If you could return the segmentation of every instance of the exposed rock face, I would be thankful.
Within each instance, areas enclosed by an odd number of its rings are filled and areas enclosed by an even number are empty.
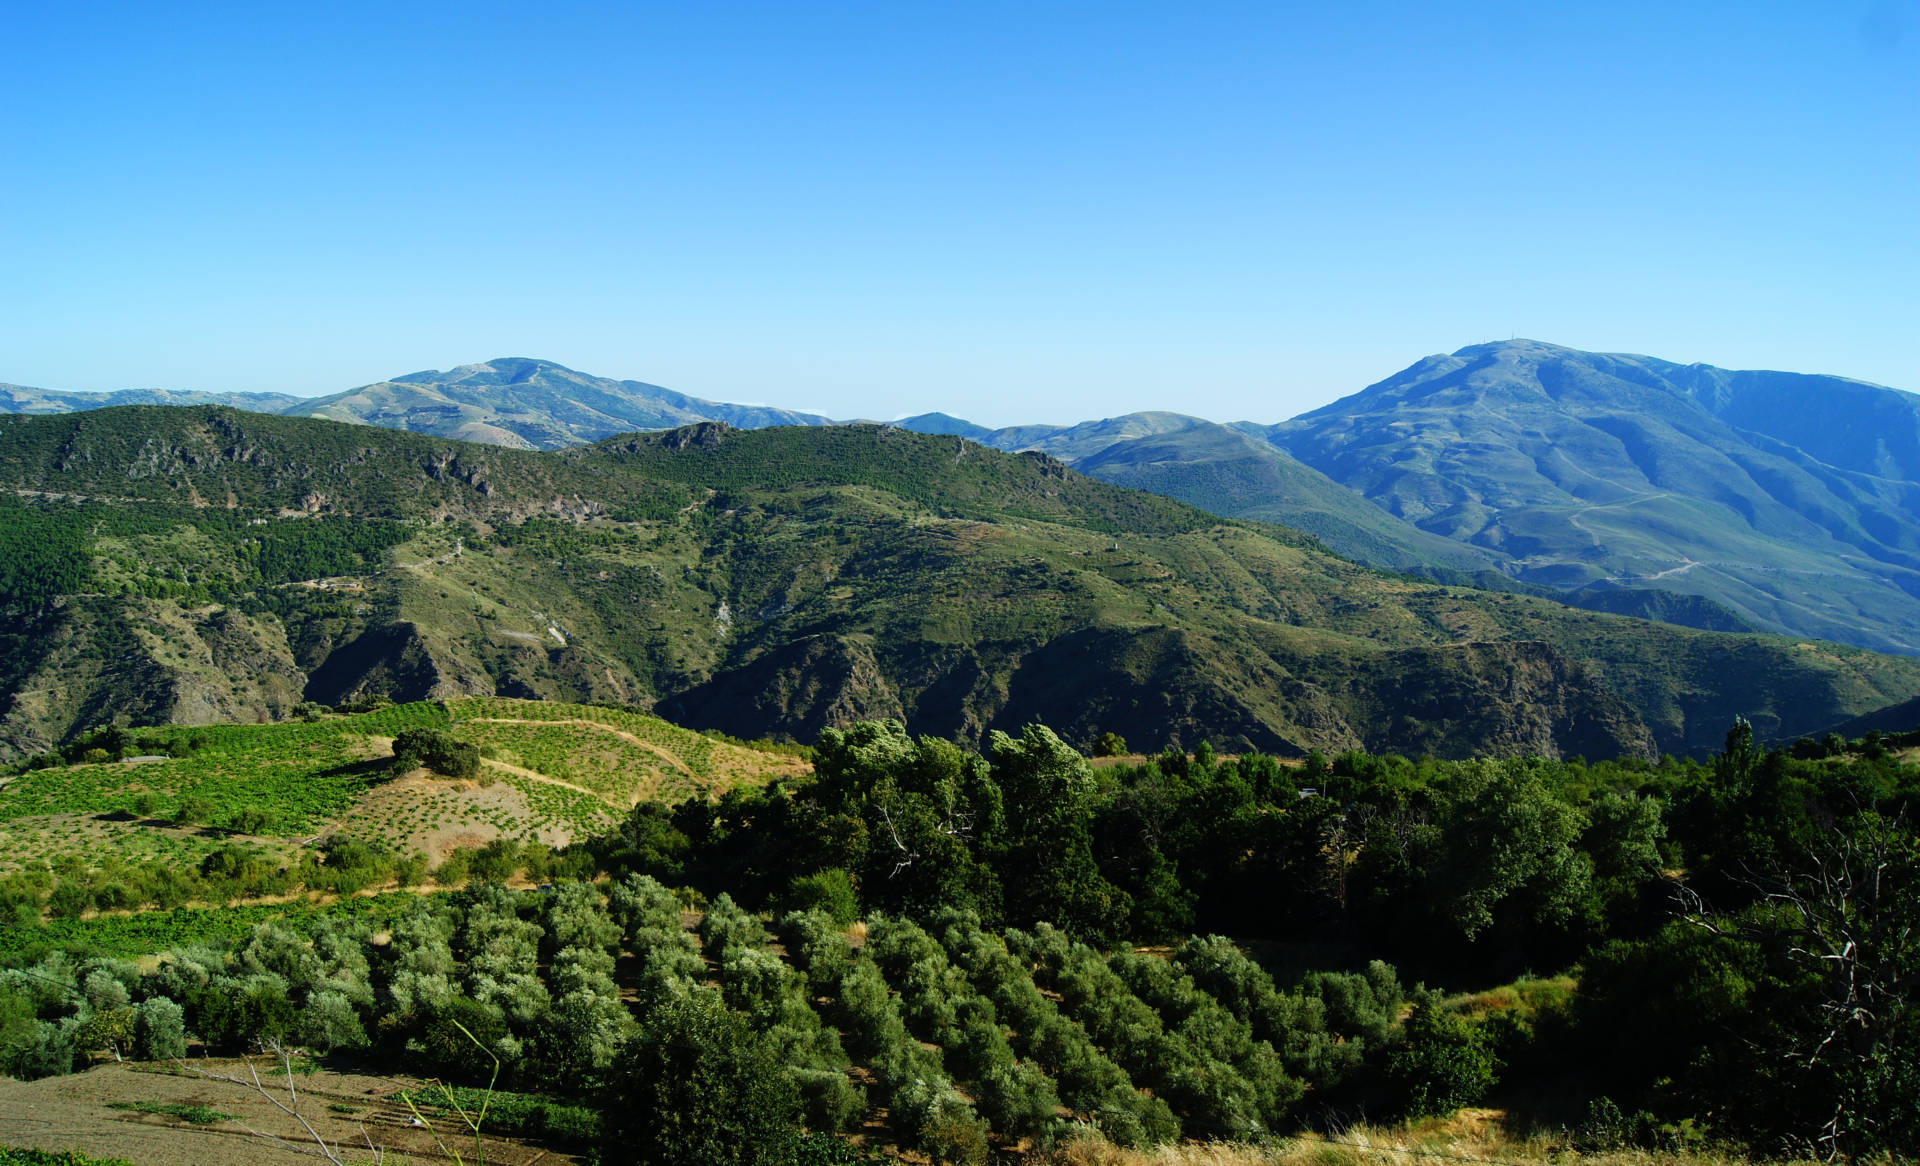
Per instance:
[[[669,431],[659,436],[659,443],[666,448],[676,450],[690,448],[714,448],[721,444],[731,432],[731,427],[722,422],[705,421]]]
[[[10,699],[0,710],[0,763],[39,752],[85,729],[110,722],[203,724],[280,719],[299,702],[305,677],[293,660],[282,629],[271,617],[253,617],[221,604],[195,608],[134,597],[91,597],[64,601],[43,612],[23,629],[36,650],[30,658],[14,660]]]

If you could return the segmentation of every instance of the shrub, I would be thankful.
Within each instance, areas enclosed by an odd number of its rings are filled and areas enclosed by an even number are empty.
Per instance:
[[[804,912],[791,912],[779,921],[779,935],[787,950],[789,960],[811,988],[819,990],[836,983],[845,972],[850,947],[842,931],[826,913],[817,909]]]
[[[5,1068],[8,1075],[27,1080],[72,1073],[75,1049],[71,1024],[37,1021],[21,1043],[12,1050],[12,1056]]]
[[[396,772],[404,772],[421,766],[447,777],[465,779],[476,775],[480,768],[480,752],[478,746],[457,739],[443,730],[427,728],[412,728],[401,731],[395,738],[393,745],[393,767]]]
[[[166,997],[154,995],[138,1007],[134,1038],[134,1056],[141,1060],[169,1060],[185,1056],[186,1050],[183,1008]]]
[[[407,1042],[406,1048],[415,1069],[424,1075],[441,1077],[449,1080],[483,1082],[488,1080],[494,1068],[490,1055],[508,1034],[504,1020],[497,1010],[462,996],[449,996],[439,1001],[426,1016],[415,1037]]]
[[[850,875],[843,869],[833,868],[797,878],[790,884],[781,904],[788,912],[823,911],[840,929],[850,925],[860,916],[860,903]]]
[[[215,811],[214,805],[207,797],[199,795],[188,795],[180,800],[172,818],[177,825],[184,826],[203,824],[210,821]]]
[[[1410,1116],[1445,1115],[1479,1100],[1497,1080],[1498,1063],[1486,1033],[1442,1008],[1437,993],[1425,993],[1407,1023],[1404,1044],[1392,1051],[1387,1058],[1387,1076],[1400,1095],[1402,1110]]]

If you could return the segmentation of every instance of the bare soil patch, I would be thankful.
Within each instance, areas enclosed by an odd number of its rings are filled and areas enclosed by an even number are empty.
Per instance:
[[[94,1157],[121,1157],[145,1166],[246,1166],[317,1162],[309,1136],[253,1090],[156,1065],[108,1064],[80,1073],[27,1083],[0,1077],[0,1143],[54,1151],[77,1150]],[[413,1162],[452,1161],[436,1144],[432,1132],[412,1125],[412,1115],[395,1093],[422,1088],[417,1078],[322,1071],[293,1077],[301,1113],[328,1142],[368,1159],[367,1142]],[[513,1139],[486,1137],[483,1145],[484,1161],[501,1166],[553,1166],[580,1161],[576,1157]],[[206,1106],[234,1117],[207,1125],[191,1125],[175,1117],[108,1108],[113,1103],[156,1102]],[[457,1140],[451,1127],[439,1131],[448,1146],[470,1161],[475,1159],[473,1137]],[[210,1071],[246,1077],[243,1061],[205,1062]],[[286,1078],[266,1078],[269,1062],[261,1060],[262,1079],[283,1103],[286,1099]]]

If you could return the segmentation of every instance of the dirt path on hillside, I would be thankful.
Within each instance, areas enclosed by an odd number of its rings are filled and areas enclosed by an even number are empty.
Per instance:
[[[506,771],[535,782],[565,788],[588,795],[602,801],[606,801],[604,796],[588,788],[556,778],[516,765],[488,758],[482,758],[481,765]]]
[[[604,800],[599,794],[590,789],[519,766],[484,757],[480,760],[483,766],[491,766],[537,782],[566,788]],[[394,743],[391,737],[368,737],[390,752]],[[414,769],[402,777],[425,775],[430,779],[438,776],[425,769]],[[511,723],[507,722],[482,722],[487,723]]]
[[[560,724],[596,729],[631,743],[659,757],[681,773],[689,777],[699,776],[664,747],[648,741],[632,733],[595,721],[579,718],[551,719],[481,717],[467,719],[460,723],[469,724],[537,725]]]

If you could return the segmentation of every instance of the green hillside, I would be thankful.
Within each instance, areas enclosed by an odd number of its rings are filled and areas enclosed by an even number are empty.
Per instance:
[[[1643,754],[1711,748],[1732,715],[1748,715],[1766,736],[1793,737],[1920,692],[1920,663],[1812,642],[1708,634],[1374,573],[1327,553],[1318,541],[1277,527],[1223,521],[1181,503],[1085,478],[1044,454],[1006,455],[959,439],[873,426],[737,430],[711,423],[543,455],[358,426],[212,409],[131,409],[0,420],[0,543],[53,549],[5,575],[0,740],[17,757],[119,715],[144,723],[279,719],[303,699],[335,704],[377,694],[401,701],[487,695],[640,705],[685,725],[810,740],[828,725],[893,716],[922,731],[980,741],[988,730],[1045,721],[1082,744],[1113,728],[1145,747],[1177,740],[1298,754],[1312,747],[1443,753]]]

